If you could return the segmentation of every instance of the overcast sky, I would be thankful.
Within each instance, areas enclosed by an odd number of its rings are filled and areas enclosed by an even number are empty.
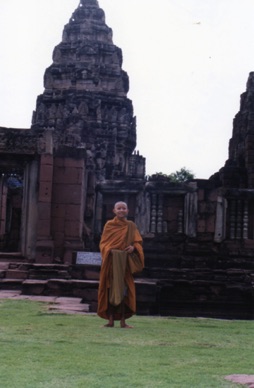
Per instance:
[[[137,150],[146,158],[147,174],[162,172],[168,174],[177,170],[184,166],[192,171],[197,178],[207,178],[223,166],[228,156],[228,143],[232,133],[233,118],[239,110],[240,96],[245,90],[249,73],[254,70],[254,0],[99,0],[100,7],[105,11],[107,25],[113,29],[113,42],[123,50],[123,69],[127,71],[130,79],[130,89],[128,97],[132,100],[137,121]],[[0,64],[1,74],[0,81],[1,105],[0,126],[23,128],[30,128],[32,112],[35,108],[37,95],[43,93],[43,77],[45,69],[51,65],[53,48],[61,41],[63,28],[78,5],[80,0],[0,0],[0,33],[1,39]]]

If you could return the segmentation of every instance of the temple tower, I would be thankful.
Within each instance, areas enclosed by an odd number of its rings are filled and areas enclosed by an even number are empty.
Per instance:
[[[44,131],[46,127],[52,131],[55,155],[60,155],[77,148],[85,150],[87,169],[95,174],[96,180],[115,179],[128,175],[129,167],[129,159],[136,145],[136,121],[134,116],[132,102],[126,97],[129,89],[129,81],[127,73],[122,70],[122,51],[112,43],[112,30],[106,25],[104,12],[96,0],[82,0],[70,19],[68,24],[64,27],[62,41],[53,51],[53,64],[46,70],[44,78],[44,93],[38,97],[36,109],[34,113],[32,127],[34,131]]]
[[[232,187],[232,178],[229,170],[234,171],[233,175],[235,187],[247,188],[252,189],[254,188],[254,118],[254,73],[250,72],[248,80],[246,90],[241,96],[240,105],[240,109],[233,121],[233,130],[232,137],[229,144],[229,157],[225,167],[225,174],[228,170],[230,182],[225,182],[226,185],[230,184]]]
[[[62,42],[53,50],[53,63],[46,69],[44,77],[44,93],[37,98],[36,110],[33,115],[32,130],[38,139],[38,152],[40,156],[38,217],[37,256],[39,260],[51,261],[52,254],[70,260],[71,252],[88,248],[92,249],[94,230],[101,231],[104,195],[98,194],[98,183],[123,179],[135,176],[143,179],[145,169],[144,158],[133,152],[136,145],[136,120],[133,114],[132,101],[127,98],[129,87],[128,75],[122,68],[122,50],[113,44],[112,31],[105,23],[105,14],[96,0],[81,0],[63,31]],[[111,191],[115,191],[115,187],[111,187]]]
[[[228,158],[224,166],[215,176],[219,177],[219,181],[222,188],[222,193],[227,202],[227,226],[228,230],[227,234],[230,239],[252,241],[254,237],[254,144],[254,73],[250,72],[248,80],[246,90],[241,96],[240,103],[240,108],[233,121],[233,127],[232,136],[229,142],[229,149]]]

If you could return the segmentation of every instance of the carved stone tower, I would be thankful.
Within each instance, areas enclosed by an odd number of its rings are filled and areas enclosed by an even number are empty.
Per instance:
[[[234,119],[232,137],[229,143],[229,157],[224,168],[222,170],[222,178],[223,176],[225,186],[230,186],[234,185],[234,187],[253,189],[254,187],[254,108],[254,74],[253,72],[249,74],[246,91],[241,96],[240,109]]]
[[[100,9],[97,0],[82,0],[72,16],[69,22],[64,28],[62,41],[53,51],[53,63],[45,72],[44,80],[45,92],[38,97],[36,110],[33,116],[32,128],[39,132],[48,129],[52,132],[54,143],[54,155],[61,155],[78,148],[85,150],[86,158],[86,166],[88,170],[95,173],[96,180],[115,179],[128,175],[129,169],[129,160],[136,145],[136,121],[134,116],[132,103],[127,97],[129,86],[128,74],[122,70],[122,50],[112,43],[112,30],[105,23],[104,11]]]
[[[94,230],[99,234],[101,229],[103,208],[103,194],[98,194],[97,185],[106,181],[125,180],[135,177],[143,180],[145,171],[145,159],[134,152],[136,144],[136,120],[133,114],[132,102],[127,97],[129,86],[128,74],[122,69],[122,51],[112,43],[112,30],[105,24],[105,14],[96,0],[81,0],[79,5],[64,28],[62,42],[53,50],[53,64],[46,69],[44,77],[44,93],[37,98],[37,103],[32,122],[32,130],[38,139],[38,152],[40,159],[39,186],[43,189],[39,201],[39,225],[45,225],[37,234],[37,258],[41,261],[42,257],[55,255],[70,260],[71,252],[93,245]],[[112,185],[111,190],[116,191]]]

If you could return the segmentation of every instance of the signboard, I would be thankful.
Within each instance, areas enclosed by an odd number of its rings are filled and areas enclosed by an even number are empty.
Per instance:
[[[80,252],[76,252],[76,260],[75,264],[78,265],[86,265],[101,266],[101,256],[100,252],[92,252],[78,251]]]

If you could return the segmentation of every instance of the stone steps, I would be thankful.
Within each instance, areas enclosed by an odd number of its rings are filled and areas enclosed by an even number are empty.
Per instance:
[[[155,278],[159,280],[167,279],[168,281],[177,279],[180,280],[182,279],[190,281],[195,280],[211,281],[232,282],[242,282],[248,277],[253,277],[253,269],[242,269],[234,268],[220,269],[216,269],[212,270],[208,268],[167,268],[153,267],[151,268],[144,268],[143,275],[148,278]]]
[[[0,289],[5,290],[20,290],[22,295],[68,297],[79,298],[82,300],[82,304],[87,304],[89,307],[89,312],[97,312],[97,302],[98,280],[81,280],[49,279],[45,280],[33,279],[0,279]],[[156,282],[149,279],[140,279],[135,280],[137,301],[137,310],[139,314],[146,315],[153,315],[157,314],[157,290]]]
[[[156,266],[147,268],[135,278],[137,302],[137,313],[144,315],[180,315],[185,313],[189,316],[206,316],[222,318],[227,316],[235,318],[253,319],[254,315],[252,300],[254,277],[253,271],[248,269],[228,268],[224,269],[198,268],[162,268]],[[88,304],[90,312],[97,312],[97,292],[99,281],[99,267],[74,265],[70,266],[62,264],[41,264],[22,261],[6,261],[0,261],[0,290],[20,290],[21,294],[26,295],[80,298],[84,304]]]
[[[13,279],[4,278],[0,279],[0,289],[3,290],[21,290],[23,281],[23,279]]]
[[[82,299],[82,305],[86,305],[89,312],[97,312],[97,299],[99,279],[99,267],[87,266],[72,266],[61,264],[41,264],[10,260],[3,262],[2,275],[0,270],[0,290],[19,290],[22,295],[45,296],[59,297],[78,298]],[[147,315],[152,314],[156,314],[156,306],[157,302],[156,291],[156,281],[149,279],[145,279],[138,277],[135,281],[137,294],[137,305],[138,313]]]
[[[19,261],[20,262],[25,259],[20,252],[0,252],[0,263],[3,262],[15,262]]]

